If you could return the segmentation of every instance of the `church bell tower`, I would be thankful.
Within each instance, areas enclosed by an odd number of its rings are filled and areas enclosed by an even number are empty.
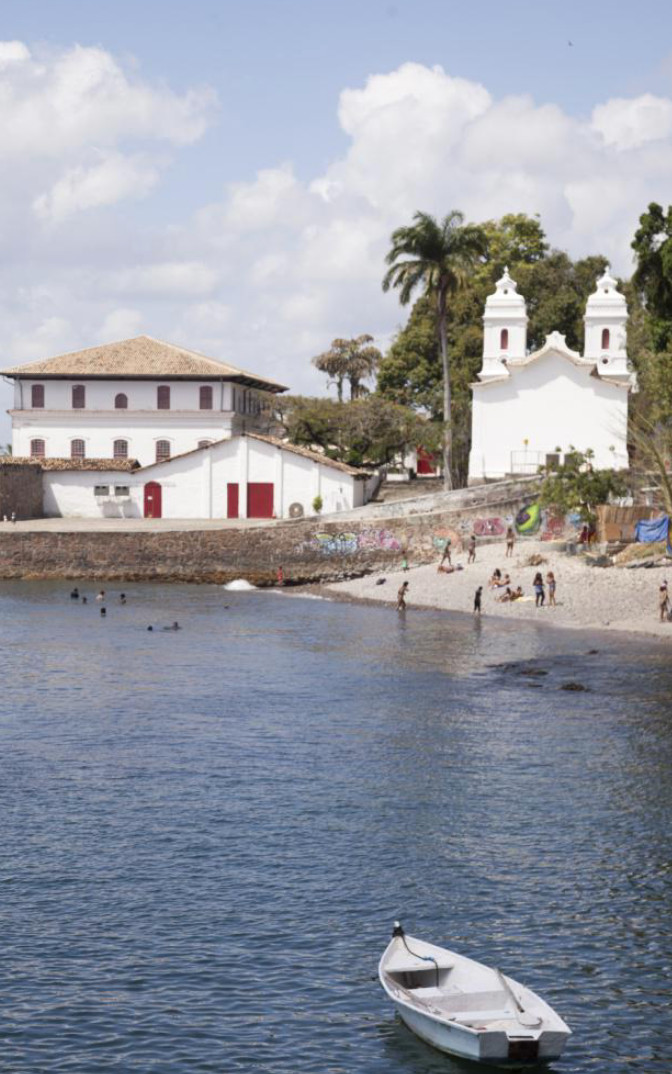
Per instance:
[[[585,317],[585,358],[595,362],[600,376],[607,378],[612,377],[621,379],[629,377],[626,340],[627,307],[625,297],[617,289],[617,281],[610,273],[610,269],[608,265],[604,273],[597,282],[595,292],[588,298]]]
[[[506,363],[511,359],[524,358],[526,353],[527,318],[525,301],[522,295],[517,293],[517,284],[509,274],[508,267],[505,267],[503,275],[496,283],[496,291],[487,297],[483,321],[484,328],[483,366],[478,376],[482,382],[497,376],[507,375]]]

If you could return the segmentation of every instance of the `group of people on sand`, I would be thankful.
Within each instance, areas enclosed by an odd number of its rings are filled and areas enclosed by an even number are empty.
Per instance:
[[[106,591],[102,589],[98,593],[95,598],[96,603],[100,604],[100,614],[101,618],[107,618],[106,595]],[[84,605],[88,605],[88,597],[84,594],[80,595],[79,589],[76,585],[70,593],[70,597],[71,601],[77,601]],[[169,626],[165,626],[159,629],[165,631],[176,631],[182,629],[179,622],[175,621]],[[121,592],[118,596],[118,603],[121,605],[127,605],[127,598],[125,593]],[[147,628],[148,631],[153,631],[154,627],[150,624]]]

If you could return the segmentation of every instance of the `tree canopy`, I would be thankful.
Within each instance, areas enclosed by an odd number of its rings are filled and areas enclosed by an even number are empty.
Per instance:
[[[352,339],[335,338],[332,342],[329,350],[313,358],[313,363],[320,371],[325,373],[331,382],[336,383],[338,400],[342,402],[344,381],[348,380],[350,387],[350,397],[353,401],[365,392],[363,382],[373,376],[382,357],[381,353],[373,344],[373,336],[364,334]]]

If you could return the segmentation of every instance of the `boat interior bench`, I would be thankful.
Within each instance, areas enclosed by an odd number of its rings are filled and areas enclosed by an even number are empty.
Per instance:
[[[496,990],[462,993],[446,993],[439,988],[434,987],[414,988],[412,994],[423,1001],[427,1002],[444,1016],[463,1023],[490,1021],[515,1017],[515,1013],[511,1007],[510,998],[504,990]]]

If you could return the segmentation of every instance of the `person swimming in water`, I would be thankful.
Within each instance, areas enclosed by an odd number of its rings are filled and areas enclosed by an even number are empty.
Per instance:
[[[79,591],[77,587],[74,587],[70,594],[70,599],[73,600],[79,600]]]

